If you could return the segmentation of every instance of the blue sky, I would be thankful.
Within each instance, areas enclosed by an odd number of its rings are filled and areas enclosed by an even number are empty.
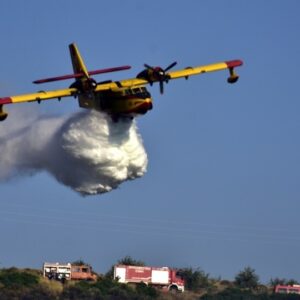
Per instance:
[[[300,272],[297,262],[300,248],[299,229],[300,190],[299,179],[300,150],[299,87],[300,50],[299,35],[299,1],[234,1],[109,1],[1,1],[0,35],[2,39],[0,83],[1,95],[5,96],[37,91],[37,87],[30,83],[35,79],[71,73],[71,65],[67,45],[76,42],[89,69],[102,68],[126,64],[132,65],[132,70],[96,78],[103,79],[121,79],[135,76],[145,64],[166,66],[176,59],[179,68],[233,59],[243,59],[245,65],[237,70],[241,78],[237,85],[228,85],[226,71],[170,82],[164,95],[160,96],[157,85],[149,88],[154,100],[154,110],[136,121],[149,158],[148,171],[144,177],[122,184],[118,189],[104,195],[82,197],[59,183],[46,173],[19,178],[0,184],[0,267],[14,266],[40,268],[44,261],[71,261],[81,258],[92,264],[97,272],[106,272],[113,263],[127,254],[154,266],[200,267],[212,275],[230,279],[247,265],[253,267],[264,283],[274,276],[300,280]],[[19,105],[22,109],[45,114],[71,114],[79,110],[76,101],[66,99],[60,103],[50,101],[39,106],[35,103]],[[42,88],[65,88],[66,82],[56,82]],[[12,107],[7,107],[11,113],[7,122],[14,124],[20,121],[14,116]]]

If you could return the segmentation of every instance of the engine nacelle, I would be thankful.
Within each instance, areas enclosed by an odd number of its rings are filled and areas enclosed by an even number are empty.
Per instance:
[[[0,121],[4,121],[7,117],[8,115],[3,109],[3,105],[0,105]]]
[[[238,81],[239,77],[236,73],[235,73],[233,68],[229,68],[229,71],[230,75],[227,80],[228,83],[232,84]]]
[[[236,75],[233,75],[227,78],[227,82],[231,84],[232,84],[238,81],[239,77],[239,76],[235,74]]]

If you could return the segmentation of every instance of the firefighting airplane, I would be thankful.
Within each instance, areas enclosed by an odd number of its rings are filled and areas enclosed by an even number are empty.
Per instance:
[[[92,71],[88,71],[79,52],[77,47],[74,43],[69,45],[74,74],[48,78],[34,81],[37,84],[61,80],[72,79],[76,79],[69,87],[65,89],[46,91],[40,91],[36,93],[18,95],[0,98],[0,121],[4,121],[8,115],[4,110],[4,105],[13,103],[32,102],[40,102],[45,100],[56,99],[61,100],[61,98],[71,96],[78,99],[80,107],[102,111],[111,116],[112,120],[117,121],[121,118],[133,118],[136,116],[145,114],[147,111],[152,109],[152,98],[145,86],[148,84],[159,83],[160,93],[163,94],[164,90],[164,84],[174,79],[181,78],[187,79],[191,76],[208,72],[212,72],[227,69],[229,70],[228,83],[234,83],[239,79],[238,75],[234,72],[234,68],[243,65],[242,60],[234,60],[194,67],[188,67],[184,69],[168,72],[178,63],[174,62],[164,69],[160,67],[153,67],[145,64],[145,69],[134,78],[117,81],[113,81],[109,80],[101,82],[97,82],[90,76],[92,75],[124,70],[129,69],[130,65]]]

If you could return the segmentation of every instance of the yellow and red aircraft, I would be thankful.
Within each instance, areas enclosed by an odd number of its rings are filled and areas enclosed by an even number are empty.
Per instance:
[[[71,84],[69,88],[49,91],[40,91],[36,93],[5,97],[0,98],[0,121],[4,121],[7,117],[7,113],[3,109],[4,105],[14,103],[31,102],[35,101],[40,102],[46,100],[55,99],[59,100],[64,97],[68,97],[72,96],[78,99],[80,107],[92,109],[105,112],[110,115],[115,122],[120,118],[132,118],[136,116],[145,114],[147,111],[152,109],[152,101],[151,96],[146,87],[147,84],[159,83],[161,95],[164,91],[164,84],[174,79],[181,78],[187,79],[191,76],[208,72],[212,72],[227,69],[229,70],[229,76],[227,80],[230,83],[234,83],[239,79],[238,75],[234,72],[234,68],[243,65],[242,60],[234,60],[194,67],[188,67],[184,69],[168,72],[178,63],[174,62],[164,69],[160,67],[152,67],[146,64],[145,69],[134,78],[117,81],[110,81],[97,82],[90,76],[92,75],[124,70],[129,69],[130,65],[92,71],[88,71],[79,52],[75,44],[70,44],[69,48],[73,66],[74,74],[42,79],[33,82],[36,84],[69,79],[75,79],[75,82]]]

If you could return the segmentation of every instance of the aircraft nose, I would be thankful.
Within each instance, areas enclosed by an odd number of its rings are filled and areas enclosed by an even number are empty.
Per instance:
[[[148,105],[148,110],[151,110],[153,107],[152,101],[149,97],[147,100],[146,98],[147,107]]]
[[[140,105],[136,112],[139,114],[145,114],[147,111],[152,109],[153,107],[151,98],[146,98],[148,99],[144,99],[143,103]]]

